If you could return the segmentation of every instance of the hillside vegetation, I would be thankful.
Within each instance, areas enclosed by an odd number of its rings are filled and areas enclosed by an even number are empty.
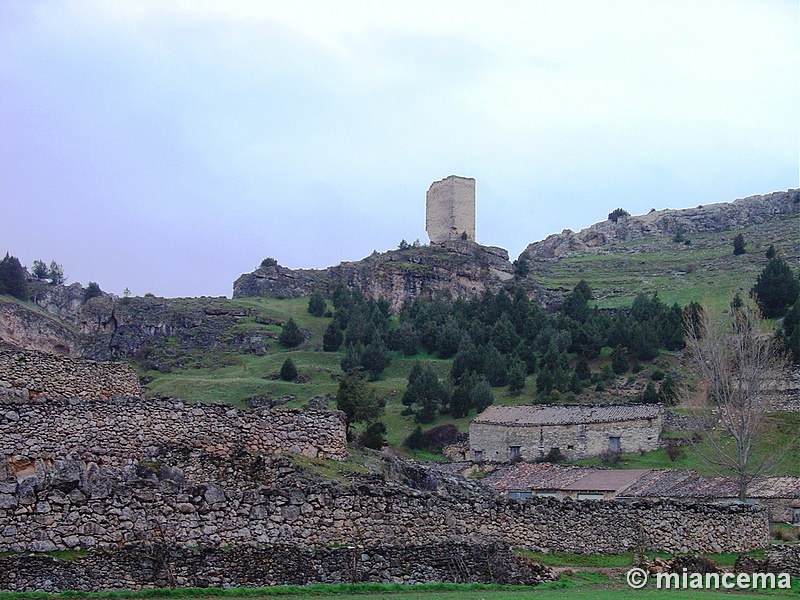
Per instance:
[[[656,216],[598,224],[578,234],[564,233],[530,246],[504,275],[504,291],[494,283],[473,300],[449,299],[443,289],[398,309],[394,304],[375,299],[377,287],[367,295],[326,284],[324,306],[309,313],[309,297],[161,298],[114,298],[102,294],[89,298],[77,284],[67,287],[34,281],[35,297],[50,315],[57,314],[71,332],[81,331],[81,341],[67,340],[72,354],[99,360],[124,359],[138,366],[149,396],[179,397],[189,401],[230,403],[237,405],[337,406],[335,397],[346,369],[360,365],[369,379],[365,387],[385,402],[386,441],[396,449],[419,427],[425,431],[446,423],[465,433],[470,419],[487,403],[514,404],[562,402],[678,401],[681,384],[690,383],[681,352],[684,308],[694,302],[726,309],[736,293],[745,298],[768,261],[766,254],[770,246],[795,269],[800,259],[800,214],[792,211],[737,229],[714,231],[670,215],[674,226],[650,227]],[[476,249],[466,243],[448,250],[420,247],[387,253],[386,264],[405,266],[440,256],[469,262]],[[6,301],[10,336],[34,327],[20,313],[21,301]],[[409,380],[420,375],[442,387],[432,399],[409,393]],[[647,457],[622,457],[626,466],[671,466],[663,453]],[[263,284],[288,271],[271,263],[256,272]],[[297,344],[287,342],[282,336],[291,321],[302,332]],[[792,419],[774,424],[778,437],[797,425]],[[743,237],[745,253],[733,254],[735,236]],[[289,358],[298,374],[282,379]],[[65,334],[53,334],[52,346],[64,345]],[[403,291],[413,288],[415,280],[405,273]],[[679,466],[697,466],[691,456],[684,455]],[[366,420],[353,429],[358,436],[370,422]],[[413,276],[432,278],[427,267]],[[545,291],[528,300],[532,289]],[[508,262],[493,249],[490,256]],[[333,332],[342,338],[333,348]]]
[[[593,251],[571,253],[563,257],[547,259],[530,258],[530,276],[543,286],[553,296],[563,295],[582,279],[587,281],[594,291],[597,304],[604,308],[625,306],[639,293],[657,293],[664,303],[685,305],[690,302],[713,303],[722,309],[736,291],[746,297],[767,262],[765,255],[771,244],[788,263],[796,266],[800,261],[800,215],[796,214],[740,229],[713,233],[687,233],[679,235],[654,235],[638,240],[617,242]],[[745,254],[733,255],[733,239],[740,232],[746,241]]]

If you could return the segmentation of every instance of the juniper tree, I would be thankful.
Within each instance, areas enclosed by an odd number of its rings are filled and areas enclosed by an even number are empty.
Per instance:
[[[733,239],[733,255],[741,255],[746,253],[745,247],[746,243],[744,236],[739,232]]]
[[[336,397],[337,408],[343,412],[347,419],[347,432],[349,438],[352,425],[356,423],[374,423],[384,414],[386,401],[378,397],[374,389],[369,386],[363,373],[357,369],[352,369],[340,379]]]
[[[18,258],[7,253],[5,257],[0,262],[0,294],[6,294],[21,300],[29,300],[29,292],[25,272]]]
[[[326,303],[324,297],[320,293],[315,291],[311,295],[309,299],[307,310],[312,316],[321,317],[325,313],[326,307]]]
[[[295,364],[289,356],[283,363],[280,370],[279,375],[280,379],[287,381],[294,381],[297,377],[298,373]]]
[[[301,344],[303,340],[303,335],[293,318],[290,318],[288,322],[284,325],[280,335],[279,336],[279,342],[284,346],[288,348],[292,348]]]
[[[788,264],[781,257],[775,256],[769,262],[759,275],[756,283],[752,289],[753,294],[764,317],[769,318],[781,317],[785,315],[789,307],[795,303],[800,295],[800,284]]]

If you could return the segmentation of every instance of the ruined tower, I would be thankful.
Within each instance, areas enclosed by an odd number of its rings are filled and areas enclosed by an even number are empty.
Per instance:
[[[475,200],[475,179],[452,175],[442,180],[432,183],[426,195],[426,229],[431,243],[440,243],[448,240],[461,239],[465,232],[468,240],[475,241],[475,225],[476,221]]]

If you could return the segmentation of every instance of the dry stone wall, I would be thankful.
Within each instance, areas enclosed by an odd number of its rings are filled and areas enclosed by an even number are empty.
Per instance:
[[[133,548],[81,556],[69,561],[60,561],[48,556],[23,555],[0,558],[0,589],[16,591],[99,591],[111,589],[136,589],[175,586],[204,587],[242,587],[276,585],[305,585],[317,583],[355,583],[359,582],[418,583],[433,581],[465,583],[470,582],[533,585],[556,578],[551,570],[515,556],[506,544],[461,544],[449,543],[430,546],[388,547],[354,546],[313,550],[284,545],[259,548],[244,546],[228,549],[193,549]]]
[[[65,398],[85,396],[99,398],[115,395],[139,396],[141,390],[138,376],[130,366],[124,363],[98,362],[74,359],[38,351],[26,351],[0,350],[0,397],[33,398],[40,396],[52,398]]]
[[[343,459],[347,457],[345,418],[342,412],[265,408],[240,410],[225,404],[188,404],[180,400],[144,400],[132,397],[115,397],[107,400],[91,398],[58,399],[36,402],[23,402],[12,399],[0,400],[0,456],[6,455],[23,464],[17,470],[27,468],[37,460],[73,458],[107,465],[120,466],[146,458],[153,447],[161,445],[174,445],[200,449],[211,454],[229,456],[239,451],[258,453],[290,452],[318,458]]]
[[[524,426],[511,426],[504,424],[474,422],[470,424],[469,443],[472,454],[468,457],[474,461],[478,455],[481,461],[505,462],[512,459],[509,448],[517,447],[523,460],[537,460],[547,455],[552,449],[557,448],[569,460],[597,456],[610,451],[610,439],[615,436],[619,445],[617,450],[626,453],[651,451],[659,449],[659,438],[662,427],[662,417],[650,419],[632,419],[628,421],[558,425]]]
[[[254,544],[267,545],[286,544],[303,548],[319,548],[343,545],[414,546],[458,541],[501,542],[534,550],[616,555],[643,546],[669,552],[734,552],[766,547],[770,535],[767,514],[762,508],[745,505],[697,505],[666,501],[561,501],[543,497],[521,501],[473,491],[462,493],[441,489],[425,491],[367,476],[346,483],[312,480],[282,457],[241,455],[224,460],[195,451],[191,461],[203,463],[208,477],[200,482],[189,478],[188,469],[166,461],[155,460],[121,468],[104,468],[78,461],[56,461],[52,467],[40,468],[24,477],[8,478],[0,486],[0,552],[40,552],[69,549],[119,548],[160,540],[170,547],[214,548]]]

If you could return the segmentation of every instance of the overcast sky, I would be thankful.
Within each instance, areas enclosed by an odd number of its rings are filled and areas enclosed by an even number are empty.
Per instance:
[[[618,205],[637,215],[654,208],[682,208],[798,187],[800,78],[800,20],[797,0],[497,1],[490,2],[398,1],[70,1],[0,0],[0,246],[29,266],[35,258],[62,263],[71,283],[95,281],[106,291],[169,296],[230,295],[234,279],[269,255],[288,267],[324,267],[393,248],[403,239],[428,241],[424,229],[425,192],[433,181],[455,174],[477,179],[477,241],[507,248],[513,260],[527,244],[567,228],[578,230],[603,219]]]

